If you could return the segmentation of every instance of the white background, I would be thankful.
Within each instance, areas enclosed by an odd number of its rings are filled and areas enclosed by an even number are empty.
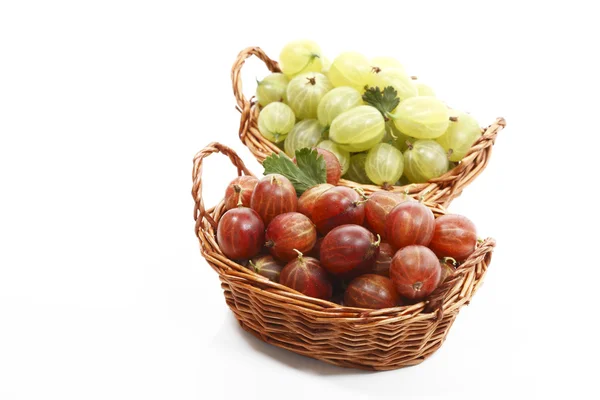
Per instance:
[[[345,2],[344,6],[322,1],[293,3],[257,1],[242,2],[108,1],[3,1],[0,10],[0,399],[97,399],[342,398],[346,399],[389,398],[546,398],[549,394],[588,398],[597,393],[598,329],[598,227],[597,206],[599,111],[598,13],[585,2],[399,2]],[[475,220],[481,236],[494,236],[499,243],[485,283],[470,306],[463,309],[441,350],[418,367],[383,373],[366,373],[334,367],[266,345],[240,329],[225,304],[217,276],[200,256],[192,224],[191,171],[193,154],[215,139],[235,148],[256,174],[262,170],[236,136],[239,119],[231,89],[230,68],[239,50],[257,44],[275,59],[286,41],[307,37],[318,41],[330,59],[344,49],[396,57],[453,106],[470,111],[484,125],[503,115],[509,124],[499,135],[489,167],[450,208]],[[210,157],[205,194],[208,204],[216,204],[235,171],[224,156]],[[263,64],[253,59],[243,73],[248,95],[255,90],[254,79],[267,74]]]

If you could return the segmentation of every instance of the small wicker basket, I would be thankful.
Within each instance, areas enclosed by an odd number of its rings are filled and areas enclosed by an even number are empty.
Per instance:
[[[494,123],[482,130],[483,134],[473,145],[471,149],[456,167],[439,177],[424,183],[392,187],[392,191],[406,193],[416,198],[422,197],[424,200],[446,206],[455,198],[459,196],[464,188],[480,174],[487,165],[497,135],[506,125],[504,118],[498,118]],[[282,151],[276,145],[263,137],[260,133],[257,126],[258,115],[260,110],[253,98],[249,100],[245,98],[242,88],[241,71],[246,59],[253,55],[263,61],[271,72],[280,72],[278,63],[270,58],[258,47],[249,47],[240,52],[232,68],[231,74],[233,90],[237,103],[237,108],[241,115],[239,134],[241,140],[261,163],[273,152],[278,153]],[[366,193],[371,193],[382,188],[374,185],[365,185],[341,179],[339,185],[354,187],[362,187]]]
[[[467,304],[481,284],[488,268],[495,243],[494,239],[489,238],[479,242],[475,251],[432,295],[429,300],[414,305],[378,310],[372,310],[344,307],[334,303],[305,296],[280,284],[274,283],[225,257],[220,249],[215,237],[216,226],[224,211],[222,201],[215,207],[206,209],[202,196],[202,176],[204,159],[215,152],[228,156],[240,175],[252,175],[237,154],[231,149],[219,143],[212,143],[195,155],[193,170],[193,187],[195,230],[201,246],[201,252],[211,267],[219,274],[226,302],[243,328],[261,340],[279,347],[338,366],[372,370],[388,370],[418,364],[438,349],[442,344],[461,307]],[[427,204],[437,216],[445,214],[444,208],[436,204]]]

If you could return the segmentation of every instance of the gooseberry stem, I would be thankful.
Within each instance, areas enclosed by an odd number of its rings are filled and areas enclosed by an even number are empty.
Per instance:
[[[381,237],[378,233],[377,236],[377,241],[373,243],[372,242],[372,247],[379,247],[381,243]]]
[[[258,272],[258,269],[255,263],[251,260],[249,260],[249,264],[252,268],[255,271],[253,272]]]
[[[306,64],[302,67],[300,71],[302,71],[316,58],[320,58],[320,55],[312,53],[309,59]]]
[[[265,243],[265,247],[269,248],[273,247],[275,243],[271,240],[270,240]]]
[[[405,143],[407,146],[408,150],[412,150],[413,149],[413,145],[410,141],[406,140]]]
[[[242,194],[242,190],[240,186],[236,185],[234,185],[234,191],[238,194],[238,198],[237,207],[243,207]]]
[[[239,207],[243,206],[242,197],[242,188],[238,184],[234,184],[233,187],[235,193],[238,194],[238,198],[237,207]]]
[[[365,201],[368,200],[368,196],[365,193],[363,188],[359,187],[354,187],[353,190],[355,190]]]
[[[451,257],[445,257],[442,259],[444,263],[448,261],[450,261],[454,267],[455,266],[456,266],[458,262],[453,258]]]
[[[449,120],[453,122],[457,122],[458,121],[458,117],[456,116],[451,116],[450,115]]]
[[[353,205],[356,207],[361,206],[359,205],[365,204],[368,200],[368,198],[365,198],[365,199],[353,202]]]
[[[292,249],[298,254],[298,259],[302,259],[303,257],[303,253],[296,249]]]
[[[397,115],[394,114],[390,112],[386,112],[384,116],[384,119],[386,122],[392,119],[394,120],[398,118]]]

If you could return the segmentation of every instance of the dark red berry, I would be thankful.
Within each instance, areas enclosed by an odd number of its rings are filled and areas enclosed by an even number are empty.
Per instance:
[[[289,262],[283,269],[280,276],[280,283],[297,291],[307,296],[313,297],[325,300],[329,300],[332,295],[332,286],[326,271],[320,265],[319,260],[313,258],[300,255],[295,259]]]
[[[380,241],[373,234],[363,227],[358,225],[343,225],[335,228],[325,236],[320,251],[320,259],[323,267],[329,272],[335,275],[345,277],[352,277],[357,276],[368,271],[372,266],[379,253],[379,247]]]
[[[250,207],[250,204],[253,191],[259,180],[253,176],[240,176],[231,181],[227,187],[225,194],[224,206],[227,211],[238,206],[241,198],[241,204],[245,207]]]
[[[245,207],[237,207],[226,212],[221,218],[218,224],[217,231],[217,241],[223,254],[229,258],[236,260],[252,258],[260,252],[264,244],[265,230],[264,224],[259,215],[252,209]]]
[[[429,244],[433,236],[435,224],[435,217],[431,210],[421,203],[415,202],[403,202],[394,207],[389,214],[385,225],[387,240],[396,248],[400,249],[407,246],[416,244],[426,246]]]
[[[312,213],[312,218],[319,232],[324,236],[335,227],[346,224],[353,224],[362,225],[364,221],[364,199],[354,190],[347,187],[339,186],[325,191],[318,198],[315,203]]]
[[[396,288],[396,291],[403,297],[412,300],[423,300],[433,292],[437,287],[439,283],[441,274],[441,267],[438,259],[434,253],[426,247],[418,245],[412,245],[403,248],[396,253],[392,260],[390,271],[390,276]]]
[[[265,245],[270,251],[273,256],[284,261],[288,261],[297,257],[297,250],[303,253],[307,253],[314,247],[317,237],[317,233],[313,223],[309,218],[304,215],[297,212],[291,212],[277,215],[268,226],[265,234],[266,243]]]
[[[271,174],[262,178],[257,184],[253,192],[251,199],[251,208],[255,210],[261,217],[266,226],[278,215],[288,212],[296,211],[297,207],[297,195],[294,187],[288,179],[282,175],[276,174]]]
[[[400,304],[400,299],[394,287],[393,283],[389,278],[374,274],[367,274],[358,277],[351,281],[346,290],[344,298],[344,306],[373,309],[379,309],[395,307]]]

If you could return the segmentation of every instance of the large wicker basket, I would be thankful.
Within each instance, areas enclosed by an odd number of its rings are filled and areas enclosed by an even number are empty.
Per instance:
[[[460,195],[463,189],[481,173],[488,163],[497,134],[506,126],[505,118],[498,118],[495,122],[482,130],[483,134],[473,145],[470,151],[457,166],[440,177],[425,183],[392,187],[392,191],[407,193],[415,197],[421,197],[430,202],[434,202],[446,207],[452,200]],[[264,138],[260,133],[257,126],[259,108],[253,98],[249,100],[245,98],[242,88],[241,71],[246,59],[254,55],[264,62],[271,72],[280,72],[278,63],[270,58],[258,47],[249,47],[240,52],[233,66],[231,75],[234,93],[237,103],[237,108],[241,115],[239,134],[241,140],[250,150],[260,163],[273,152],[278,153],[282,151],[273,143]],[[382,188],[372,185],[364,185],[342,179],[339,184],[352,187],[361,186],[368,194]]]
[[[481,284],[490,263],[495,241],[489,238],[479,242],[475,252],[456,270],[455,274],[436,290],[428,301],[412,305],[381,310],[370,310],[344,307],[334,303],[305,296],[280,284],[274,283],[227,258],[223,255],[215,238],[216,226],[223,212],[223,202],[207,210],[202,197],[202,176],[204,159],[215,152],[227,155],[240,174],[252,175],[242,161],[232,149],[218,143],[212,143],[195,156],[193,170],[193,187],[195,230],[200,242],[202,254],[221,280],[226,302],[243,328],[265,342],[338,366],[372,370],[389,370],[420,363],[441,346],[461,307],[467,304]],[[437,216],[446,213],[441,206],[428,204]]]

